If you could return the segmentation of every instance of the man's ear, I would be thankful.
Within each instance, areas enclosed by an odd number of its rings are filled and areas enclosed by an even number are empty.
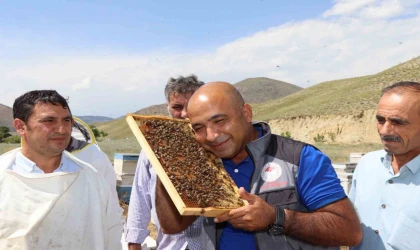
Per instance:
[[[22,136],[24,134],[26,125],[25,122],[17,118],[15,118],[13,122],[14,127],[19,135]]]
[[[252,109],[250,105],[246,103],[245,103],[242,110],[244,116],[247,122],[252,122],[253,115],[252,113]]]

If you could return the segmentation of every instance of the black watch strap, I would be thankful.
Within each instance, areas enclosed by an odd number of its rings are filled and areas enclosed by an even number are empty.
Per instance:
[[[276,207],[275,210],[276,208],[276,219],[275,224],[280,226],[284,227],[285,217],[285,213],[284,209],[280,207]]]
[[[276,219],[275,223],[272,224],[267,227],[267,233],[272,236],[276,236],[281,235],[284,233],[284,229],[285,213],[283,208],[279,207],[275,207],[276,211]]]

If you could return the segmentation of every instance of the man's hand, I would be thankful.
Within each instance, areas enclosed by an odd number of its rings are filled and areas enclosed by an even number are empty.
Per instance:
[[[267,203],[258,196],[249,193],[245,191],[245,189],[241,187],[239,190],[240,197],[245,200],[249,201],[249,205],[240,208],[234,209],[215,218],[215,223],[220,223],[226,221],[230,223],[236,228],[243,229],[249,231],[254,231],[264,229],[269,225],[274,223],[276,219],[276,213],[275,208]]]

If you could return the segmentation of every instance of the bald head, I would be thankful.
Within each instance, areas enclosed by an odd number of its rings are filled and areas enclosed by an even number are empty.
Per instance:
[[[240,108],[245,104],[244,100],[242,96],[238,91],[232,84],[225,82],[211,82],[204,85],[197,90],[192,96],[189,102],[188,112],[191,112],[190,108],[194,109],[194,106],[200,103],[219,103],[223,101],[226,104],[231,108]]]
[[[220,158],[227,159],[232,159],[236,164],[247,157],[247,153],[245,149],[247,143],[257,138],[258,134],[253,128],[252,123],[252,110],[250,105],[244,103],[243,98],[233,85],[226,82],[213,82],[204,85],[197,90],[190,99],[188,105],[188,115],[195,133],[196,139],[206,150],[210,151]]]

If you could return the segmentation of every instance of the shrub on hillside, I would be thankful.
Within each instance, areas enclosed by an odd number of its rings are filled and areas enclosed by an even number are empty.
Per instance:
[[[332,142],[335,142],[337,134],[333,133],[334,132],[330,132],[329,131],[328,136]]]
[[[285,131],[287,132],[282,132],[280,135],[284,137],[291,138],[293,138],[291,136],[291,132],[289,131]]]
[[[325,137],[324,135],[316,134],[318,135],[313,138],[315,142],[326,142]]]
[[[13,144],[20,143],[21,141],[21,137],[17,135],[13,135],[3,140],[6,143]]]

